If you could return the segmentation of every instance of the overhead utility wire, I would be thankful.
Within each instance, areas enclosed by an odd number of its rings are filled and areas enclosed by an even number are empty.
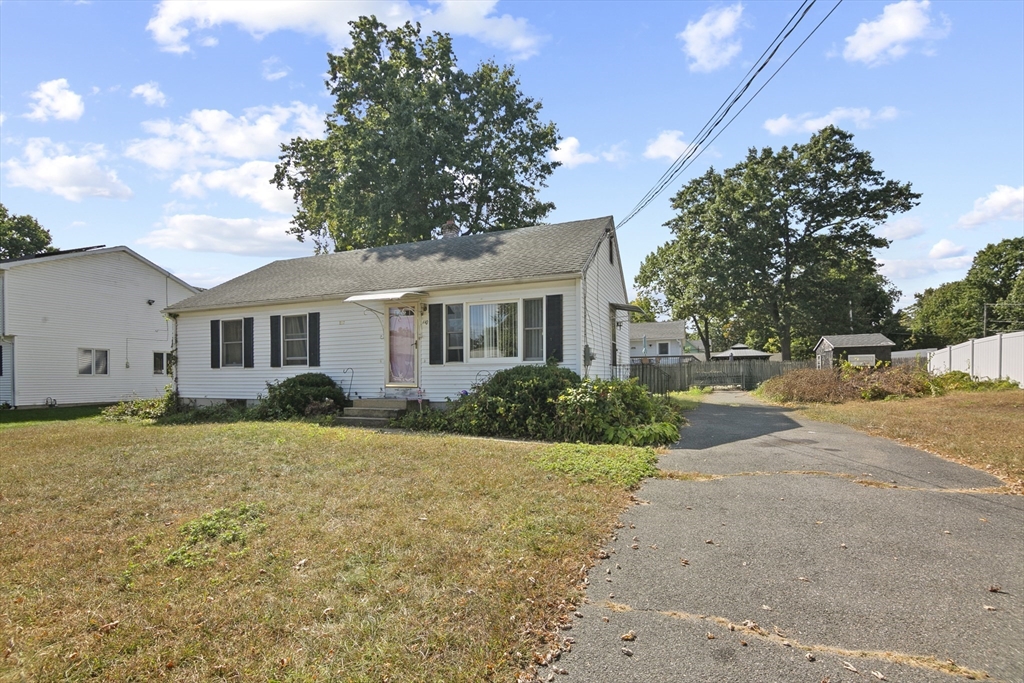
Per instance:
[[[620,228],[648,206],[680,173],[688,168],[706,149],[705,143],[711,144],[737,117],[792,58],[838,7],[843,0],[838,1],[828,13],[814,28],[765,82],[716,134],[715,130],[732,108],[749,88],[757,77],[764,69],[814,5],[815,0],[810,0],[809,4],[802,4],[783,28],[779,35],[785,32],[781,40],[776,39],[765,52],[771,51],[767,59],[758,61],[750,70],[755,72],[752,77],[745,76],[742,85],[737,87],[726,101],[712,117],[685,152],[678,157],[663,175],[619,225]],[[714,132],[714,137],[707,140]]]
[[[796,20],[809,2],[813,5],[815,0],[804,0],[763,52],[752,65],[748,71],[693,138],[700,139],[706,132],[710,133],[716,120],[720,114],[724,115],[742,94],[742,89],[749,85],[751,76],[757,71],[760,64],[773,49],[783,36],[792,23]],[[687,154],[691,154],[696,145],[690,145],[673,162],[665,171],[655,184],[636,205],[638,206],[651,199],[657,194],[657,189],[662,182],[670,178],[675,168]],[[626,220],[632,217],[632,211]],[[620,226],[626,222],[622,221]]]

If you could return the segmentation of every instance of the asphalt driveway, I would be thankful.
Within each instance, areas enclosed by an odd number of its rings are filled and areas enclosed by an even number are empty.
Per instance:
[[[974,674],[1004,681],[1024,681],[1024,498],[983,492],[1002,483],[988,474],[840,426],[808,421],[785,409],[767,406],[740,392],[717,392],[692,414],[681,442],[660,460],[662,469],[715,475],[698,481],[660,479],[647,482],[636,495],[642,501],[621,516],[622,527],[606,549],[609,555],[589,573],[588,601],[564,636],[576,641],[554,666],[539,669],[540,677],[594,683],[637,681],[956,681]],[[621,640],[632,630],[635,640]]]

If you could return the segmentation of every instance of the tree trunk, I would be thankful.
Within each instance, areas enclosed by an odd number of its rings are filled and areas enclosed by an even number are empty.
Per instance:
[[[701,321],[697,316],[693,316],[692,320],[699,337],[704,347],[705,361],[710,361],[711,352],[709,328],[709,321],[706,317],[703,321],[703,328],[701,324]]]

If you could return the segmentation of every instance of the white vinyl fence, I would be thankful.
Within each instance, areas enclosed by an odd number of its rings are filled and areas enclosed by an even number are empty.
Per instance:
[[[973,339],[957,345],[938,350],[930,354],[928,368],[931,373],[936,374],[957,370],[969,373],[974,379],[1011,379],[1024,386],[1024,330],[1011,333],[999,334],[979,339]]]

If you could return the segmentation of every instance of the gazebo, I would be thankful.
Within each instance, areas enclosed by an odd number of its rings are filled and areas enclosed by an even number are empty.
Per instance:
[[[712,361],[765,361],[769,360],[771,354],[751,348],[745,344],[739,343],[732,346],[729,350],[713,354],[711,356]]]

